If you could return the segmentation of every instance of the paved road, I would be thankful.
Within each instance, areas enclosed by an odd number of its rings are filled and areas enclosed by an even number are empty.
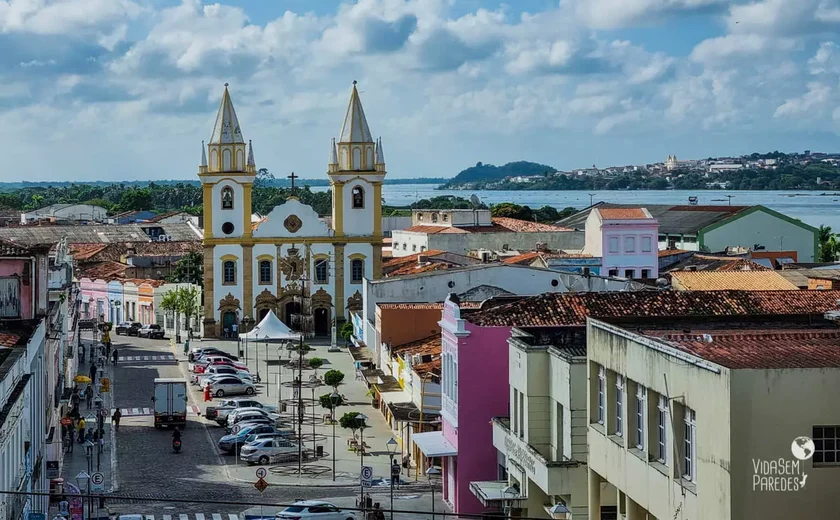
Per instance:
[[[141,513],[145,514],[238,513],[246,509],[238,505],[202,504],[202,499],[288,503],[300,497],[311,498],[353,496],[353,489],[315,487],[299,488],[271,486],[262,495],[252,485],[230,480],[225,460],[219,455],[212,439],[219,437],[218,428],[210,429],[209,423],[199,416],[190,414],[183,436],[183,452],[175,455],[171,449],[170,431],[154,429],[152,416],[124,416],[117,437],[117,472],[119,483],[117,495],[141,498],[154,498],[160,500],[154,503],[111,500],[108,505],[112,512],[119,514]],[[120,408],[150,408],[154,379],[158,377],[185,377],[187,370],[185,361],[163,359],[174,352],[168,341],[143,339],[115,335],[114,343],[121,357],[130,356],[136,360],[120,362],[115,369],[113,388],[116,406]],[[196,501],[188,503],[167,502],[173,498]],[[205,403],[196,403],[202,411]]]

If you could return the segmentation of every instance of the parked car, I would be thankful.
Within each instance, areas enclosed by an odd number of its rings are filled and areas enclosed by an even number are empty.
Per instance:
[[[139,337],[145,337],[151,339],[164,339],[164,332],[160,326],[156,324],[147,324],[149,325],[144,325],[138,330],[137,335]]]
[[[211,394],[217,397],[223,397],[227,395],[235,395],[240,394],[253,395],[256,393],[256,389],[253,384],[244,382],[244,381],[234,376],[227,376],[213,381],[209,386]]]
[[[264,465],[281,460],[285,458],[296,458],[299,452],[298,445],[287,439],[281,438],[260,440],[253,443],[244,445],[240,451],[240,458],[249,464],[259,464]]]
[[[280,417],[276,414],[270,414],[258,408],[254,408],[252,409],[247,409],[237,410],[238,413],[228,415],[226,425],[228,431],[234,431],[237,424],[245,423],[255,421],[260,421],[264,418],[268,419],[270,424],[274,425],[278,424]],[[240,431],[241,427],[235,431]]]
[[[278,408],[274,405],[264,404],[251,398],[243,397],[222,400],[218,407],[207,407],[205,417],[209,419],[214,419],[222,425],[226,424],[227,415],[233,410],[240,408],[251,407],[264,409],[265,411],[276,413]]]
[[[274,517],[279,520],[295,519],[306,520],[357,520],[356,512],[343,510],[330,503],[317,500],[298,501],[277,513]]]
[[[216,381],[224,377],[232,376],[237,378],[246,383],[254,385],[254,382],[250,374],[246,372],[238,372],[234,374],[212,374],[206,377],[205,378],[205,374],[201,374],[199,377],[203,378],[199,381],[199,386],[203,392],[204,387],[210,385],[214,381]]]
[[[114,329],[116,335],[127,335],[128,333],[128,329],[133,325],[129,322],[122,322],[117,325]]]
[[[198,360],[191,364],[190,363],[189,369],[195,373],[203,373],[210,365],[225,365],[234,367],[240,370],[248,371],[248,367],[242,363],[218,356],[209,356],[209,357]]]
[[[248,437],[255,436],[252,440],[256,440],[256,435],[261,434],[273,434],[278,431],[272,425],[264,424],[256,424],[245,428],[241,428],[238,432],[229,434],[222,437],[218,442],[218,446],[221,451],[232,452],[239,449],[243,445],[248,443]]]
[[[239,361],[238,357],[232,354],[230,354],[214,347],[203,347],[205,348],[194,349],[190,354],[190,361],[198,362],[205,358],[212,356],[226,358],[235,361]]]
[[[191,383],[201,385],[202,379],[206,379],[212,375],[228,374],[231,375],[246,375],[250,377],[250,372],[240,370],[235,367],[228,365],[212,365],[207,367],[203,373],[194,373],[191,377]]]
[[[256,441],[270,438],[281,437],[285,438],[290,439],[294,438],[295,434],[294,430],[288,429],[277,429],[273,432],[263,433],[252,433],[247,436],[245,440],[244,444],[250,444]]]

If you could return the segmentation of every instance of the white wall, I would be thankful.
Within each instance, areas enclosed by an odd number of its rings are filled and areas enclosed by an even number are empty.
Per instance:
[[[524,233],[503,232],[495,233],[472,233],[468,234],[456,233],[426,233],[412,232],[402,230],[392,232],[392,244],[399,244],[399,248],[394,248],[393,257],[399,257],[421,252],[423,246],[428,250],[440,250],[468,256],[469,251],[479,249],[501,250],[506,245],[512,250],[529,251],[535,249],[537,243],[546,243],[549,248],[555,250],[579,250],[583,248],[585,243],[585,236],[583,231],[571,231]],[[403,244],[408,244],[404,249]]]
[[[368,236],[373,234],[374,198],[374,188],[369,181],[361,177],[357,177],[349,181],[345,184],[342,192],[343,196],[343,207],[344,213],[343,226],[344,234],[348,236]],[[357,186],[361,187],[364,191],[364,208],[354,209],[352,203],[352,196],[353,188]]]
[[[602,247],[601,220],[598,214],[598,212],[593,210],[589,214],[586,221],[584,230],[585,234],[585,244],[583,252],[594,257],[602,257]]]
[[[331,232],[325,222],[320,219],[313,208],[294,199],[288,199],[287,201],[274,207],[267,216],[267,220],[259,224],[258,228],[253,233],[253,237],[324,237],[331,236]],[[293,234],[284,225],[287,218],[292,215],[298,216],[302,223],[301,228]]]
[[[425,233],[411,232],[399,230],[395,230],[392,234],[392,257],[399,257],[406,256],[424,251],[429,250],[428,243],[428,239],[429,235]]]
[[[814,262],[815,237],[813,232],[761,210],[758,210],[728,223],[720,227],[704,233],[702,244],[714,252],[723,250],[726,246],[739,246],[751,248],[756,244],[764,246],[767,251],[795,250],[798,254],[798,262]]]
[[[246,213],[243,208],[243,188],[238,181],[232,178],[228,177],[219,180],[212,188],[212,235],[215,237],[240,237],[246,229],[246,224],[243,220],[245,213],[250,214],[250,209]],[[222,209],[221,196],[221,190],[228,186],[233,189],[233,209],[228,210]],[[222,233],[222,227],[225,222],[231,222],[234,226],[234,231],[229,235]],[[246,223],[250,227],[250,222]]]

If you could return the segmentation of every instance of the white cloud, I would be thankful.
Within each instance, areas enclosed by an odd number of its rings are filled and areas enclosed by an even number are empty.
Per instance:
[[[590,27],[599,28],[612,28],[623,27],[639,23],[646,23],[656,16],[684,11],[690,11],[722,5],[725,0],[570,0],[569,5],[570,9],[584,22]]]
[[[66,34],[75,34],[135,18],[140,15],[143,10],[138,4],[129,0],[0,0],[0,30],[8,32],[28,32],[47,35]]]
[[[796,47],[796,40],[784,38],[774,38],[752,34],[731,34],[729,35],[704,40],[693,49],[691,56],[693,60],[707,64],[713,64],[733,58],[742,59],[762,55],[769,59],[775,59],[775,51],[787,51]]]
[[[776,110],[774,114],[776,118],[801,115],[813,110],[822,108],[826,102],[830,100],[832,93],[832,87],[818,82],[812,82],[807,85],[808,92],[798,97],[788,99],[781,105]]]

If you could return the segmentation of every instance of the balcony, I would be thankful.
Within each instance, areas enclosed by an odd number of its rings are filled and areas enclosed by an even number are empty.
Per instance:
[[[551,461],[546,458],[510,430],[508,418],[495,417],[493,421],[493,445],[497,450],[505,455],[507,459],[523,469],[527,477],[545,493],[549,495],[563,495],[572,494],[573,490],[579,490],[581,485],[585,486],[586,475],[584,466],[581,462],[572,460],[558,461]]]

